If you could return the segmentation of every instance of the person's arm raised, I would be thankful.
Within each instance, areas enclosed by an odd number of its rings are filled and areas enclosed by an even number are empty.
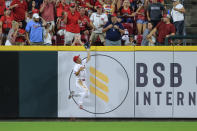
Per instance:
[[[90,49],[87,49],[87,58],[86,63],[89,62],[90,58],[91,58],[90,53]]]

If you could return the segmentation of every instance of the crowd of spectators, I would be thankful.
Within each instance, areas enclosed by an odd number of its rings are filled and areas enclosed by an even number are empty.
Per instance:
[[[179,0],[172,0],[173,4],[173,8],[171,10],[167,10],[165,6],[164,0],[0,0],[0,45],[56,45],[75,46],[82,45],[88,41],[91,45],[102,46],[110,46],[133,45],[131,46],[140,45],[145,46],[164,45],[165,38],[176,34],[179,35],[183,35],[184,17],[185,9]]]

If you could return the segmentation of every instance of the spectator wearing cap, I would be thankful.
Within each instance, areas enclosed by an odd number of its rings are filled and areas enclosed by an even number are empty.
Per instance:
[[[5,8],[7,9],[4,11],[5,16],[4,14],[0,19],[0,45],[3,45],[5,42],[7,38],[6,38],[8,34],[10,29],[11,29],[12,25],[13,17],[11,15],[11,10],[9,8]]]
[[[79,27],[80,21],[80,14],[76,11],[76,7],[75,3],[71,3],[70,6],[70,11],[65,13],[65,17],[64,21],[66,24],[66,31],[64,39],[64,44],[67,45],[71,45],[73,40],[75,36],[75,35],[79,35],[80,33],[80,25]]]
[[[158,23],[158,24],[149,34],[148,36],[147,34],[147,39],[150,39],[157,31],[158,33],[157,40],[157,44],[162,45],[164,45],[165,39],[165,38],[175,35],[176,31],[174,26],[170,21],[170,15],[168,14],[164,14],[163,19],[162,21]]]
[[[104,26],[103,32],[106,32],[106,46],[121,46],[121,37],[123,33],[124,35],[124,29],[122,25],[122,24],[117,21],[117,18],[116,14],[112,14],[114,15],[111,15],[111,21],[107,21],[109,22]]]
[[[152,23],[150,22],[148,22],[147,27],[144,32],[143,34],[143,38],[141,44],[141,46],[148,46],[152,44],[152,45],[156,42],[155,39],[155,34],[152,35],[150,39],[149,37],[147,40],[147,35],[152,31],[153,27]]]
[[[172,18],[176,29],[176,34],[179,35],[183,35],[184,23],[184,13],[186,12],[184,7],[183,6],[179,1],[180,0],[173,0],[173,7],[171,13]]]
[[[129,35],[129,38],[127,42],[126,41],[126,45],[136,46],[137,42],[135,39],[135,36],[133,35]]]
[[[42,45],[44,41],[43,34],[43,26],[46,26],[46,23],[44,19],[39,16],[39,15],[35,13],[33,16],[33,20],[27,23],[27,25],[25,29],[27,33],[26,34],[27,42],[31,45]]]
[[[103,12],[102,7],[103,6],[99,5],[97,7],[97,12],[93,13],[92,14],[90,18],[90,23],[93,29],[92,28],[92,33],[90,37],[90,44],[93,45],[96,41],[98,38],[99,37],[102,44],[103,45],[105,41],[105,37],[103,31],[102,32],[104,25],[108,22],[108,18],[106,14],[104,13]]]
[[[55,25],[55,20],[54,22],[55,18],[54,14],[55,16],[55,13],[54,6],[55,8],[54,4],[55,6],[55,0],[44,0],[42,4],[41,3],[40,12],[42,17],[47,23],[51,23],[50,29],[53,30],[54,33]]]
[[[163,5],[160,3],[156,1],[158,0],[153,0],[153,3],[149,5],[147,11],[147,15],[148,21],[151,21],[152,22],[154,27],[161,21],[162,16],[165,9]]]
[[[13,0],[10,6],[11,11],[12,9],[12,14],[14,18],[14,20],[18,22],[22,21],[24,25],[25,24],[27,23],[24,23],[24,22],[26,18],[27,12],[28,9],[27,4],[25,0]]]
[[[4,11],[6,7],[5,2],[5,0],[0,0],[0,19],[2,15],[3,16],[4,15]]]

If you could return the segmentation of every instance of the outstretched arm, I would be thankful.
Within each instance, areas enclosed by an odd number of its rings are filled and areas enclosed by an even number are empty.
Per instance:
[[[87,59],[86,63],[89,61],[91,56],[90,55],[90,50],[88,48],[87,52],[88,50]]]

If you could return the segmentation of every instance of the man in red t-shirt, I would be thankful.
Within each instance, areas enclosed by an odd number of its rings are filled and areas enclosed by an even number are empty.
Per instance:
[[[170,24],[170,15],[166,14],[164,14],[163,17],[163,21],[159,22],[155,28],[151,31],[149,35],[147,35],[147,38],[151,38],[151,36],[157,32],[158,32],[157,40],[157,44],[162,45],[164,45],[165,39],[165,38],[175,35],[176,32],[175,27],[171,22]]]
[[[14,20],[18,22],[23,21],[25,21],[27,13],[28,8],[27,5],[26,1],[24,0],[13,0],[10,6],[10,9],[12,9],[12,13]]]
[[[55,10],[54,11],[55,4],[55,0],[43,0],[43,3],[41,5],[40,12],[43,19],[48,23],[50,23],[51,27],[50,25],[50,31],[51,29],[54,33],[55,27],[55,12],[54,14]]]
[[[5,10],[5,15],[1,17],[0,22],[0,45],[4,44],[9,31],[12,27],[13,16],[12,18],[11,13],[12,12],[8,9]]]
[[[4,9],[6,8],[5,4],[5,0],[0,0],[0,19],[2,15],[3,17],[4,13]]]
[[[81,18],[79,13],[76,11],[76,7],[75,3],[71,3],[70,6],[70,11],[65,13],[65,18],[64,20],[66,24],[66,31],[64,39],[64,45],[71,45],[72,41],[75,36],[76,35],[80,35],[80,25],[79,27],[80,22],[80,18]]]
[[[69,7],[71,7],[65,2],[67,1],[61,0],[57,0],[56,3],[56,15],[57,17],[61,17],[63,12],[68,12],[69,11]]]

